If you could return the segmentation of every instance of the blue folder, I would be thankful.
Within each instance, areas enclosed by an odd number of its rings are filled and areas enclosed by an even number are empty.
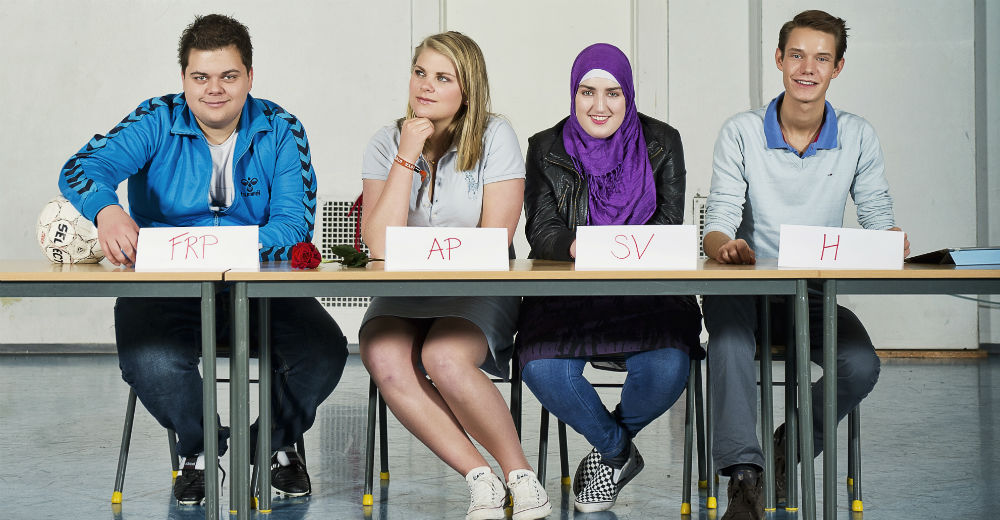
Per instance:
[[[908,263],[924,263],[963,266],[974,266],[1000,268],[1000,247],[978,247],[974,248],[947,248],[915,256],[905,259]]]

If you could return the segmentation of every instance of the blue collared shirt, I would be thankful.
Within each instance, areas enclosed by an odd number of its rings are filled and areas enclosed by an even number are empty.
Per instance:
[[[837,137],[838,133],[837,116],[831,104],[825,100],[824,121],[817,137],[799,157],[806,158],[816,154],[817,149],[835,149],[838,145]],[[782,133],[778,119],[778,110],[785,93],[783,92],[770,102],[765,112],[764,119],[764,132],[766,139],[767,147],[773,149],[785,149],[799,155],[799,151],[787,143]]]

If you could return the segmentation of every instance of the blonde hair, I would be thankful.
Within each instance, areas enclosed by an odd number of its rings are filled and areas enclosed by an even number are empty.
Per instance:
[[[482,141],[491,115],[491,106],[485,61],[480,48],[471,38],[457,31],[449,31],[426,37],[415,49],[411,66],[415,65],[418,57],[425,48],[433,50],[447,57],[455,67],[459,85],[462,91],[464,102],[446,130],[446,135],[451,135],[451,142],[457,144],[458,166],[459,171],[471,170],[481,158],[483,147]],[[406,119],[416,117],[411,106],[407,104]]]

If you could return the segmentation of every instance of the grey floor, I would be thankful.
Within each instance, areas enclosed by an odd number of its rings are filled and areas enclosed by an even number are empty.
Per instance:
[[[110,502],[127,388],[120,378],[115,357],[110,355],[0,355],[0,518],[27,519],[183,519],[204,517],[202,507],[175,506],[170,493],[171,480],[165,433],[143,410],[137,412],[124,503],[114,510]],[[889,360],[883,364],[881,380],[862,410],[863,476],[865,511],[861,517],[848,511],[845,485],[840,484],[839,518],[860,519],[1000,519],[1000,446],[1000,357],[983,360],[944,362]],[[364,469],[366,399],[369,380],[357,356],[352,356],[340,386],[321,408],[316,426],[305,436],[314,491],[310,498],[274,501],[272,513],[254,518],[289,519],[391,518],[395,520],[463,518],[468,499],[464,482],[392,420],[389,429],[391,482],[375,489],[375,507],[361,507]],[[546,487],[557,508],[550,518],[631,519],[676,518],[680,516],[684,408],[683,401],[641,433],[636,442],[646,461],[646,469],[623,491],[616,506],[607,513],[574,514],[571,494],[559,484],[557,444],[553,430]],[[534,464],[538,447],[538,403],[525,391],[524,449]],[[693,518],[720,518],[726,502],[724,477],[718,512],[706,510],[704,493],[694,504]],[[589,450],[581,436],[569,432],[571,468]],[[845,427],[840,427],[840,481],[845,479]],[[796,518],[780,509],[768,518]],[[605,390],[607,403],[613,404],[615,390]],[[222,498],[224,514],[228,511],[229,489]]]

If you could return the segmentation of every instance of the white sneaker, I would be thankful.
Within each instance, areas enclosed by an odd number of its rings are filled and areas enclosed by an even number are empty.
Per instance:
[[[512,499],[512,520],[534,520],[544,518],[551,513],[552,507],[544,488],[536,477],[535,473],[529,470],[522,469],[511,471],[508,477],[507,485]]]
[[[498,476],[493,473],[489,466],[474,468],[465,476],[471,497],[470,504],[465,520],[501,520],[506,518],[504,507],[507,495],[503,483]]]

